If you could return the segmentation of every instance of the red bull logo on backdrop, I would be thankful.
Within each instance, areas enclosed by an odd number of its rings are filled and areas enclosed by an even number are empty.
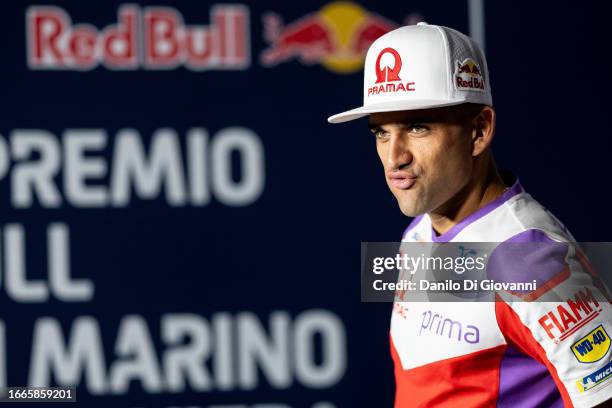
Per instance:
[[[181,12],[171,7],[140,7],[131,3],[119,7],[117,22],[101,29],[85,23],[73,24],[67,11],[57,6],[33,6],[28,8],[26,15],[27,53],[28,65],[31,69],[64,70],[90,70],[101,65],[111,69],[132,70],[143,68],[152,70],[173,69],[182,66],[194,70],[217,69],[245,69],[250,65],[248,8],[242,5],[215,5],[210,10],[210,25],[185,25]]]
[[[366,51],[373,41],[387,32],[397,28],[398,24],[379,15],[370,12],[355,3],[344,1],[338,1],[327,4],[319,10],[288,24],[284,25],[278,15],[271,13],[266,14],[263,19],[264,31],[264,37],[270,44],[269,48],[263,51],[260,57],[261,64],[265,66],[273,66],[296,59],[303,64],[308,65],[319,63],[329,70],[338,73],[351,73],[361,69]],[[422,19],[420,15],[412,14],[405,18],[404,24],[414,24]]]
[[[102,28],[86,23],[73,23],[69,11],[57,6],[30,6],[26,13],[27,63],[31,70],[75,70],[86,71],[100,67],[115,70],[166,70],[184,67],[190,70],[244,70],[251,66],[249,8],[242,4],[220,4],[211,6],[209,24],[186,24],[182,13],[173,7],[161,6],[142,7],[135,4],[124,4],[118,8],[116,21]],[[367,10],[357,4],[346,1],[334,1],[319,10],[285,25],[280,16],[269,12],[263,16],[264,37],[270,45],[260,55],[261,66],[271,67],[294,59],[305,65],[320,64],[334,73],[351,73],[362,69],[365,54],[372,42],[387,32],[397,28],[399,24]],[[415,24],[423,19],[421,15],[414,13],[404,18],[403,25]]]
[[[484,92],[484,80],[479,66],[472,58],[467,58],[461,62],[457,60],[455,63],[455,83],[457,90],[472,90]]]

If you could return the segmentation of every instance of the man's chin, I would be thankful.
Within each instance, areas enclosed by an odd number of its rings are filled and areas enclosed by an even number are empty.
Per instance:
[[[399,200],[398,199],[398,204],[400,209],[402,213],[408,217],[415,217],[423,214],[427,211],[414,203],[403,203]]]
[[[391,189],[394,196],[402,213],[408,217],[415,217],[423,214],[427,212],[426,203],[423,198],[425,195],[417,187],[419,186],[413,186],[416,187],[407,190]]]

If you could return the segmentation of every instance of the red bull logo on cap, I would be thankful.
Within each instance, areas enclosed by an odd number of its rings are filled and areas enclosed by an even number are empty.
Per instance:
[[[371,43],[382,35],[398,27],[398,24],[379,15],[369,12],[359,5],[346,1],[336,1],[326,5],[316,12],[307,15],[291,23],[283,25],[281,17],[270,12],[263,16],[264,37],[270,45],[260,56],[261,65],[269,67],[297,59],[301,64],[310,65],[319,63],[329,70],[338,73],[351,73],[362,69],[365,54]],[[412,14],[405,18],[404,24],[415,24],[423,18],[417,14]]]
[[[402,68],[402,60],[400,54],[394,48],[388,47],[380,51],[376,59],[374,68],[376,75],[376,81],[373,87],[368,88],[368,96],[384,93],[392,92],[411,91],[415,91],[415,82],[398,82],[402,80],[399,75]],[[393,63],[391,66],[381,63],[384,55],[391,55],[393,59]]]
[[[455,66],[455,85],[457,90],[468,90],[484,92],[485,84],[479,65],[471,58],[467,58],[461,62],[457,60]]]

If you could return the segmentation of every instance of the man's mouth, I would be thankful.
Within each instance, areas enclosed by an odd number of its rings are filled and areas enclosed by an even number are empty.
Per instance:
[[[417,178],[415,175],[405,171],[387,171],[387,177],[391,186],[402,190],[406,190],[411,188],[414,184]]]

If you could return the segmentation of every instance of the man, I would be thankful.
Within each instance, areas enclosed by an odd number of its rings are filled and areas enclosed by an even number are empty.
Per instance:
[[[590,271],[588,261],[573,244],[574,240],[560,222],[524,191],[519,182],[512,174],[498,172],[490,148],[495,131],[496,112],[493,108],[486,60],[481,50],[469,37],[449,28],[420,23],[415,26],[402,27],[382,36],[371,45],[366,56],[364,76],[364,106],[328,118],[332,124],[369,115],[369,125],[376,138],[376,148],[384,168],[387,182],[403,213],[410,217],[416,217],[404,233],[403,242],[471,242],[560,244],[562,250],[538,247],[524,256],[496,259],[507,276],[537,279],[540,289],[516,299],[493,302],[410,302],[409,295],[397,302],[392,316],[390,336],[396,379],[396,407],[592,407],[612,399],[612,355],[608,333],[612,333],[612,307],[607,290]],[[552,302],[536,301],[552,289],[569,295]],[[475,333],[471,339],[461,337],[467,327]]]

